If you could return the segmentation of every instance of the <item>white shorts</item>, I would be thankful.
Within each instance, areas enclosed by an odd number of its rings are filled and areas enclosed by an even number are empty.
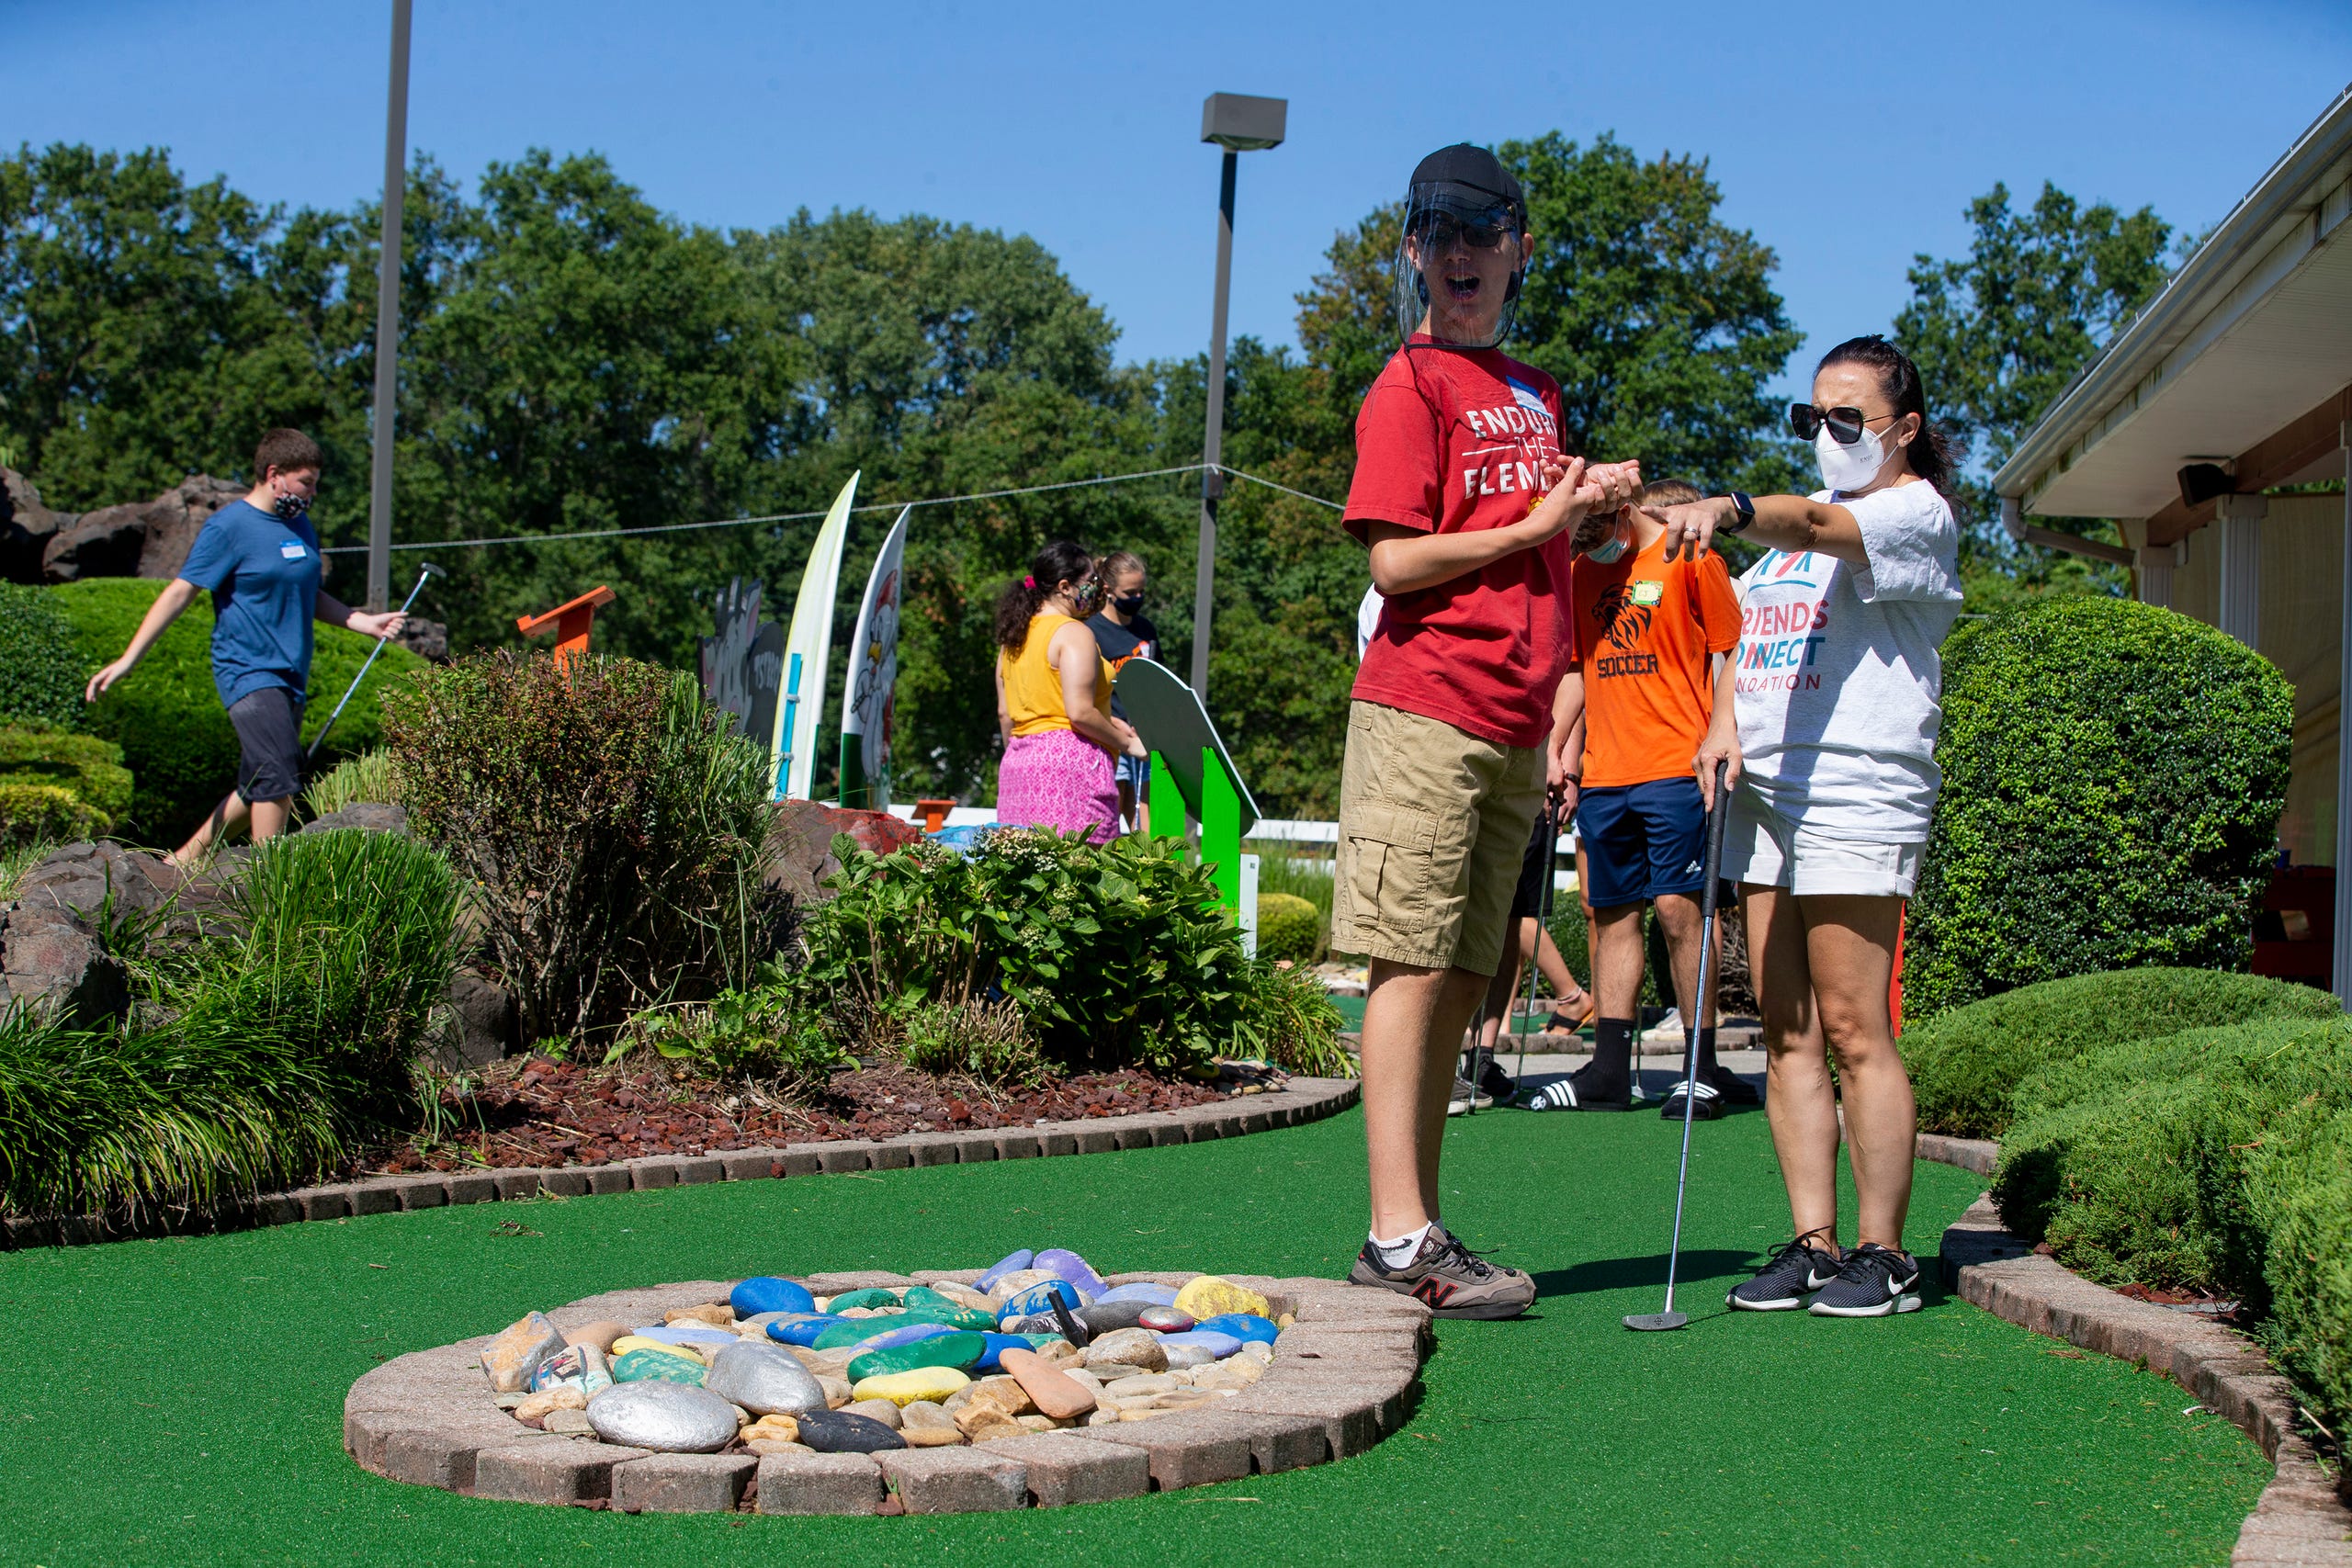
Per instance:
[[[1916,883],[1923,844],[1871,842],[1827,837],[1770,809],[1750,789],[1734,787],[1731,814],[1725,831],[1721,874],[1726,880],[1789,890],[1797,896],[1840,895],[1910,897]]]

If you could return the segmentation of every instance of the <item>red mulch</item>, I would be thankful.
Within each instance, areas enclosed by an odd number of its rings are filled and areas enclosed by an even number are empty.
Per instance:
[[[651,1155],[690,1155],[842,1139],[886,1138],[910,1133],[1020,1127],[1038,1122],[1177,1110],[1225,1098],[1229,1087],[1166,1078],[1136,1068],[1074,1076],[1033,1089],[983,1092],[968,1082],[938,1079],[891,1062],[833,1075],[813,1105],[782,1103],[735,1083],[701,1079],[659,1067],[596,1067],[528,1055],[489,1067],[466,1092],[445,1088],[440,1102],[456,1133],[433,1145],[414,1136],[371,1151],[357,1166],[370,1175],[474,1168],[525,1168],[597,1164]]]

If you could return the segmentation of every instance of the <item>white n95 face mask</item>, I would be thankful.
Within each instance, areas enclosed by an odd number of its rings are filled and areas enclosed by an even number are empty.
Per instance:
[[[1819,470],[1826,488],[1844,493],[1866,487],[1875,479],[1887,454],[1879,434],[1865,428],[1856,441],[1850,444],[1839,444],[1826,425],[1816,433],[1814,444]]]

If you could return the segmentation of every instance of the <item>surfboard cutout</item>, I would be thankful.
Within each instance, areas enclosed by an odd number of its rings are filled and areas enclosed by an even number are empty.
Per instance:
[[[840,567],[847,524],[861,474],[854,473],[833,502],[816,536],[798,590],[786,641],[772,751],[775,798],[810,798],[818,730],[826,687]]]
[[[861,604],[848,655],[850,664],[841,724],[840,804],[844,807],[887,809],[889,805],[888,751],[894,723],[894,696],[899,623],[903,547],[911,510],[910,505],[900,513],[876,558]]]

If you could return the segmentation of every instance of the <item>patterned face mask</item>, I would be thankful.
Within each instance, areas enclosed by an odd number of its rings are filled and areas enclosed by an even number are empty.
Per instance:
[[[298,494],[279,492],[274,496],[273,508],[277,516],[289,522],[307,512],[307,502]]]

